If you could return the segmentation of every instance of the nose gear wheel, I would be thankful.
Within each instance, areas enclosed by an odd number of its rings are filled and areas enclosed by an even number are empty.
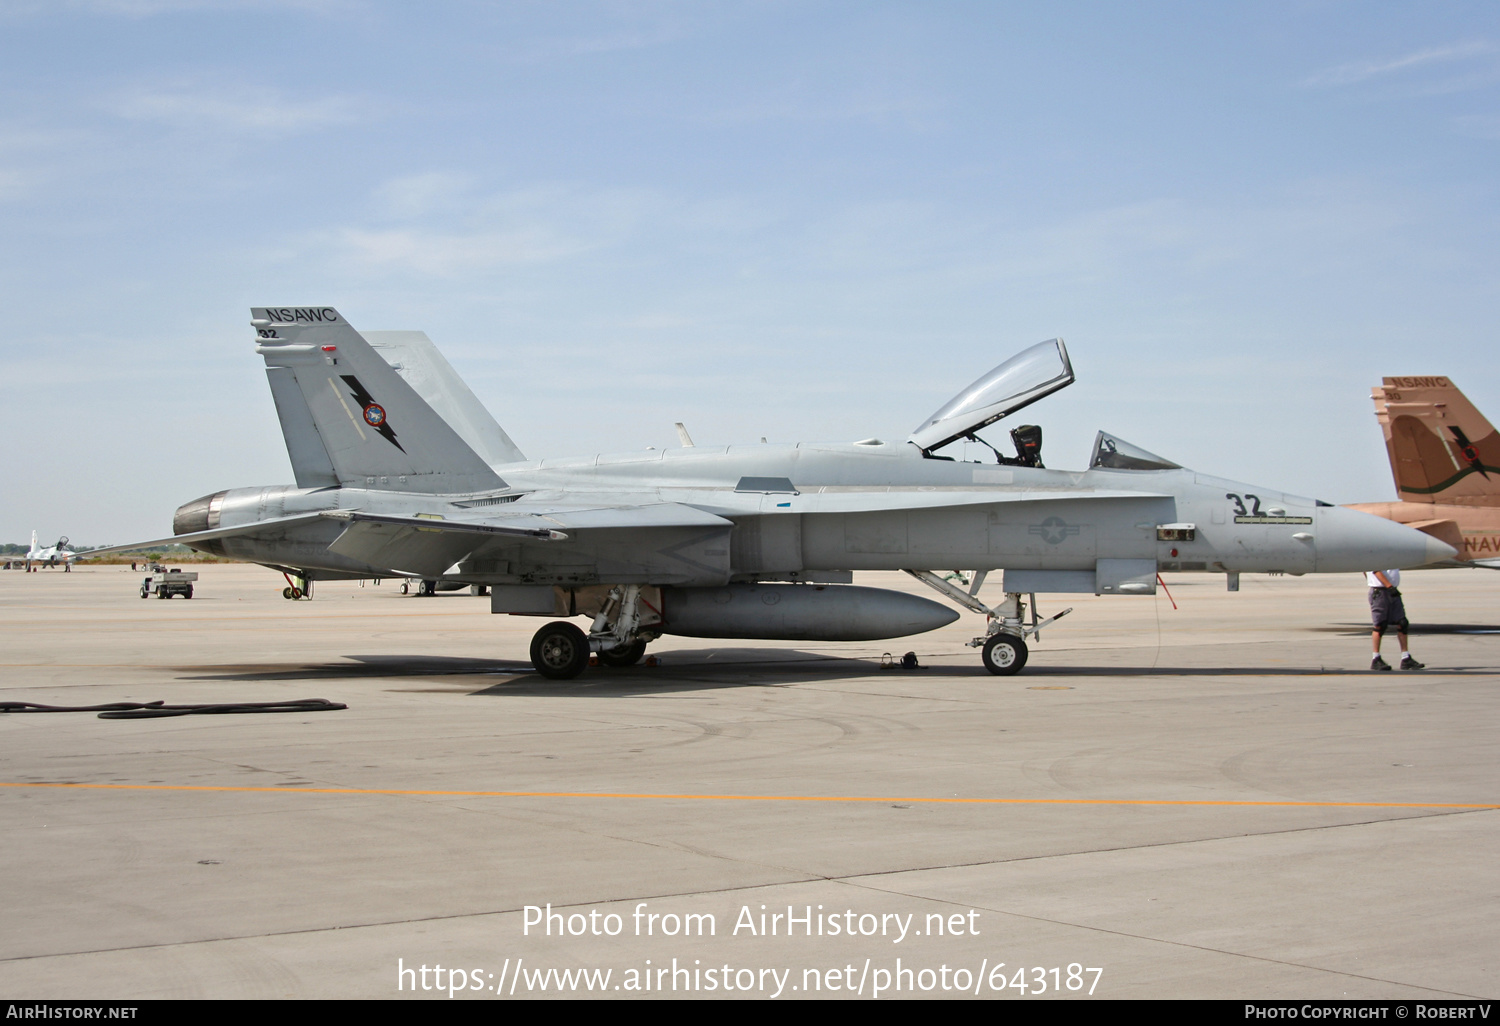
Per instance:
[[[991,636],[983,645],[982,654],[983,663],[988,671],[997,675],[1013,675],[1020,671],[1027,661],[1028,651],[1026,644],[1020,637],[1005,633],[998,633]]]

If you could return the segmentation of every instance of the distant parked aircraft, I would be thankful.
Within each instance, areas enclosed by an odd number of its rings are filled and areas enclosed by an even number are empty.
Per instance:
[[[1372,389],[1376,416],[1382,426],[1399,501],[1391,503],[1361,503],[1350,507],[1414,527],[1460,550],[1456,562],[1500,570],[1500,435],[1446,376],[1383,377],[1383,385]]]
[[[61,565],[65,572],[69,570],[76,553],[68,549],[69,539],[65,536],[61,537],[54,546],[39,547],[37,531],[32,531],[30,548],[24,556],[10,557],[5,565],[8,569],[18,564],[23,564],[26,571],[31,572],[40,567],[53,567]]]

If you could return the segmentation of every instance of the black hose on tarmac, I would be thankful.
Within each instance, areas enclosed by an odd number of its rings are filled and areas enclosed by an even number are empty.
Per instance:
[[[100,713],[98,718],[117,719],[155,718],[199,714],[258,713],[290,713],[346,710],[347,705],[322,699],[305,699],[278,702],[169,705],[160,700],[146,703],[120,702],[89,706],[54,706],[23,702],[0,702],[0,713],[79,712],[91,711]]]

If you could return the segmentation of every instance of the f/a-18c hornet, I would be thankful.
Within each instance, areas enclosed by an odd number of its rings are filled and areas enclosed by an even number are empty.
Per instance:
[[[1353,508],[1412,526],[1459,549],[1458,565],[1500,569],[1500,435],[1447,377],[1437,376],[1384,377],[1383,384],[1372,389],[1376,417],[1382,426],[1399,502],[1352,504]]]
[[[470,401],[446,404],[443,375],[405,377],[332,307],[268,307],[251,311],[257,350],[265,362],[297,484],[222,490],[179,507],[172,538],[104,551],[170,542],[263,564],[311,580],[403,577],[489,587],[492,612],[551,617],[531,641],[531,660],[542,675],[563,680],[580,674],[594,651],[604,666],[634,665],[657,637],[855,641],[899,637],[936,629],[959,618],[954,607],[906,593],[852,585],[854,570],[905,570],[959,608],[986,616],[987,630],[971,642],[993,674],[1015,674],[1027,661],[1027,640],[1052,620],[1037,620],[1035,593],[1154,595],[1160,571],[1223,573],[1234,591],[1243,572],[1342,572],[1416,566],[1453,557],[1454,548],[1410,527],[1326,503],[1197,473],[1101,431],[1087,470],[1072,473],[1043,467],[1040,428],[1027,424],[1011,432],[1018,454],[989,464],[954,460],[939,451],[1069,384],[1075,379],[1062,339],[1032,345],[972,383],[901,441],[694,446],[666,449],[530,461]],[[1003,601],[991,607],[979,598],[982,583],[1003,570]],[[485,458],[468,441],[488,421]],[[590,617],[587,632],[566,618]]]

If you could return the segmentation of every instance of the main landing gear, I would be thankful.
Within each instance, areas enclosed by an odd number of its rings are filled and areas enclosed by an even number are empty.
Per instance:
[[[532,662],[537,672],[551,679],[570,679],[579,675],[588,666],[591,651],[597,653],[600,664],[614,668],[624,668],[636,665],[644,656],[647,644],[660,634],[651,628],[661,622],[660,611],[642,596],[642,587],[638,585],[623,585],[613,588],[600,608],[588,634],[568,621],[554,621],[543,626],[533,637],[530,648]]]
[[[613,649],[600,649],[597,654],[601,664],[615,668],[624,668],[637,665],[644,656],[647,645],[647,641],[643,639],[637,639],[629,644]]]
[[[931,571],[908,570],[907,572],[962,607],[987,616],[986,634],[968,642],[970,647],[980,647],[984,666],[990,672],[997,675],[1014,675],[1026,665],[1029,653],[1026,641],[1028,637],[1040,641],[1040,630],[1071,612],[1071,607],[1044,620],[1038,621],[1034,594],[1025,597],[1020,593],[1006,593],[1004,601],[995,607],[987,606],[977,598],[988,571],[975,571],[967,581],[960,575],[957,580],[969,586],[967,592]],[[1032,612],[1030,625],[1024,622],[1028,605]]]
[[[547,624],[537,631],[532,640],[530,647],[531,660],[537,672],[551,679],[570,679],[579,675],[588,664],[590,649],[588,638],[576,625],[566,621],[557,621]]]

